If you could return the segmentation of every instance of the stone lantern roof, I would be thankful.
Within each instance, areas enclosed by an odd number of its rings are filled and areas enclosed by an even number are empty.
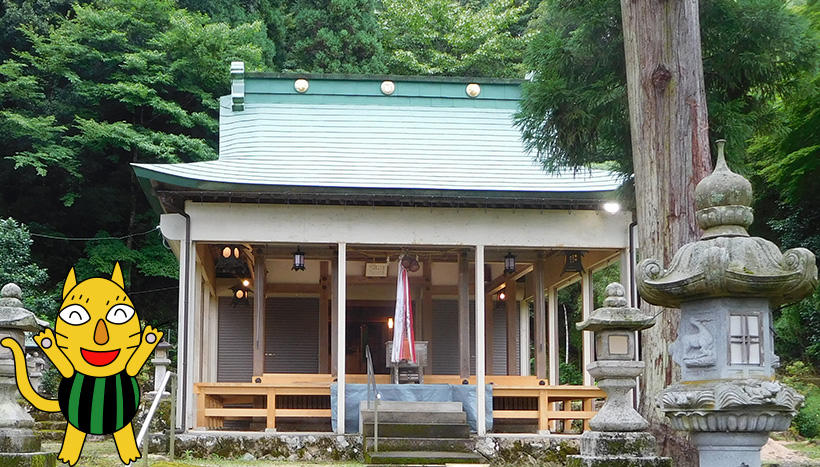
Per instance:
[[[48,323],[38,319],[31,311],[25,309],[21,300],[22,294],[20,287],[13,283],[9,283],[2,287],[0,291],[0,328],[9,328],[18,329],[23,331],[38,332],[42,330]]]
[[[610,283],[605,290],[606,296],[603,307],[595,309],[588,319],[576,324],[577,329],[595,332],[614,329],[636,331],[646,329],[654,325],[654,318],[645,314],[638,309],[627,306],[624,287],[618,283]]]
[[[637,284],[642,297],[651,303],[662,306],[679,308],[682,302],[709,297],[748,297],[767,298],[773,307],[796,301],[808,294],[817,286],[817,268],[814,254],[804,248],[797,248],[781,253],[778,247],[766,239],[750,236],[746,230],[753,220],[751,183],[742,176],[732,172],[726,164],[722,140],[718,144],[718,158],[714,172],[702,180],[696,188],[696,209],[697,223],[705,231],[700,240],[685,245],[677,251],[668,269],[664,269],[659,261],[652,259],[642,260],[637,269]]]

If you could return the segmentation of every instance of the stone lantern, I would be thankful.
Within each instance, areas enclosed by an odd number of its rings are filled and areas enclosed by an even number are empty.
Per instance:
[[[648,259],[638,264],[637,285],[643,299],[655,305],[682,309],[677,340],[670,345],[671,356],[681,366],[681,382],[665,389],[659,403],[674,428],[691,432],[691,439],[699,450],[701,466],[760,466],[760,448],[768,438],[768,432],[786,430],[803,399],[797,392],[773,379],[780,359],[774,354],[771,309],[784,304],[796,301],[812,292],[817,285],[817,269],[814,255],[802,247],[782,252],[772,243],[764,239],[749,236],[746,230],[753,220],[751,184],[743,177],[730,171],[726,164],[721,140],[718,144],[718,158],[714,172],[699,183],[695,192],[697,222],[704,232],[700,240],[681,246],[666,270],[658,260]]]
[[[34,420],[18,402],[14,363],[11,350],[0,345],[0,465],[33,466],[56,466],[56,454],[40,452],[41,448],[40,439],[33,432]],[[7,337],[14,338],[22,348],[24,346],[24,331],[39,332],[42,328],[35,315],[23,307],[20,287],[14,284],[6,284],[0,291],[0,340]]]
[[[171,362],[168,353],[172,345],[163,339],[156,345],[154,357],[151,361],[154,365],[154,369],[155,373],[154,378],[154,389],[147,394],[146,397],[152,397],[160,390],[160,386],[167,372],[167,367]],[[167,390],[163,392],[165,396],[168,394]]]
[[[649,433],[643,431],[650,425],[633,407],[630,392],[635,386],[637,377],[643,372],[646,363],[635,360],[637,347],[635,332],[654,326],[654,318],[643,314],[639,309],[628,307],[623,286],[617,282],[607,285],[604,306],[595,310],[587,320],[577,324],[577,329],[595,333],[595,360],[587,365],[587,371],[596,379],[597,385],[607,393],[607,398],[603,406],[590,422],[591,431],[585,432],[581,438],[581,452],[579,456],[572,456],[568,462],[568,466],[599,466],[615,464],[625,466],[671,466],[671,459],[656,457],[655,453],[656,439]]]

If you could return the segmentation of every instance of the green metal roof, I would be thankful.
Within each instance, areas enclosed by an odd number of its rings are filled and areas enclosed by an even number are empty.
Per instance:
[[[370,77],[246,74],[244,81],[243,110],[234,110],[232,96],[220,98],[219,160],[182,164],[134,164],[138,177],[168,185],[214,191],[243,191],[305,187],[362,190],[437,190],[509,194],[513,192],[527,192],[537,197],[573,193],[610,192],[622,184],[617,174],[600,170],[546,174],[523,147],[519,130],[512,125],[520,94],[520,82],[508,80],[452,79],[431,79],[408,77]],[[294,80],[301,77],[309,80],[310,87],[303,95],[294,90]],[[482,87],[479,96],[471,99],[465,92],[466,84],[477,82]],[[384,79],[395,81],[395,92],[388,96],[379,91]]]

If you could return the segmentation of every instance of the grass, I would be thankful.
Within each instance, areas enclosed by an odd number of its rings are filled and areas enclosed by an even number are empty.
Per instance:
[[[246,461],[238,459],[224,459],[217,457],[203,459],[193,458],[176,459],[170,462],[165,455],[149,454],[149,463],[150,467],[210,467],[233,466],[255,466],[260,467],[267,466],[310,465],[314,467],[357,467],[363,465],[356,463],[310,463],[303,461],[294,462],[257,460],[253,461]],[[122,465],[117,454],[115,445],[111,438],[104,441],[85,443],[80,459],[77,465],[79,467],[108,467],[116,465]],[[59,452],[61,444],[57,442],[45,442],[41,444],[44,451]],[[145,464],[142,459],[135,464],[138,467]]]
[[[786,447],[793,450],[798,451],[802,453],[811,459],[820,459],[820,440],[815,439],[787,444]]]

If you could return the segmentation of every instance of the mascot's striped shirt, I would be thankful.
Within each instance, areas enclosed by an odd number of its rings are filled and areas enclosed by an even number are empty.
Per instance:
[[[114,433],[130,423],[138,408],[140,393],[136,378],[129,376],[125,370],[117,374],[104,377],[93,377],[76,372],[72,377],[63,379],[60,384],[58,392],[59,405],[68,423],[84,433],[99,435]]]

